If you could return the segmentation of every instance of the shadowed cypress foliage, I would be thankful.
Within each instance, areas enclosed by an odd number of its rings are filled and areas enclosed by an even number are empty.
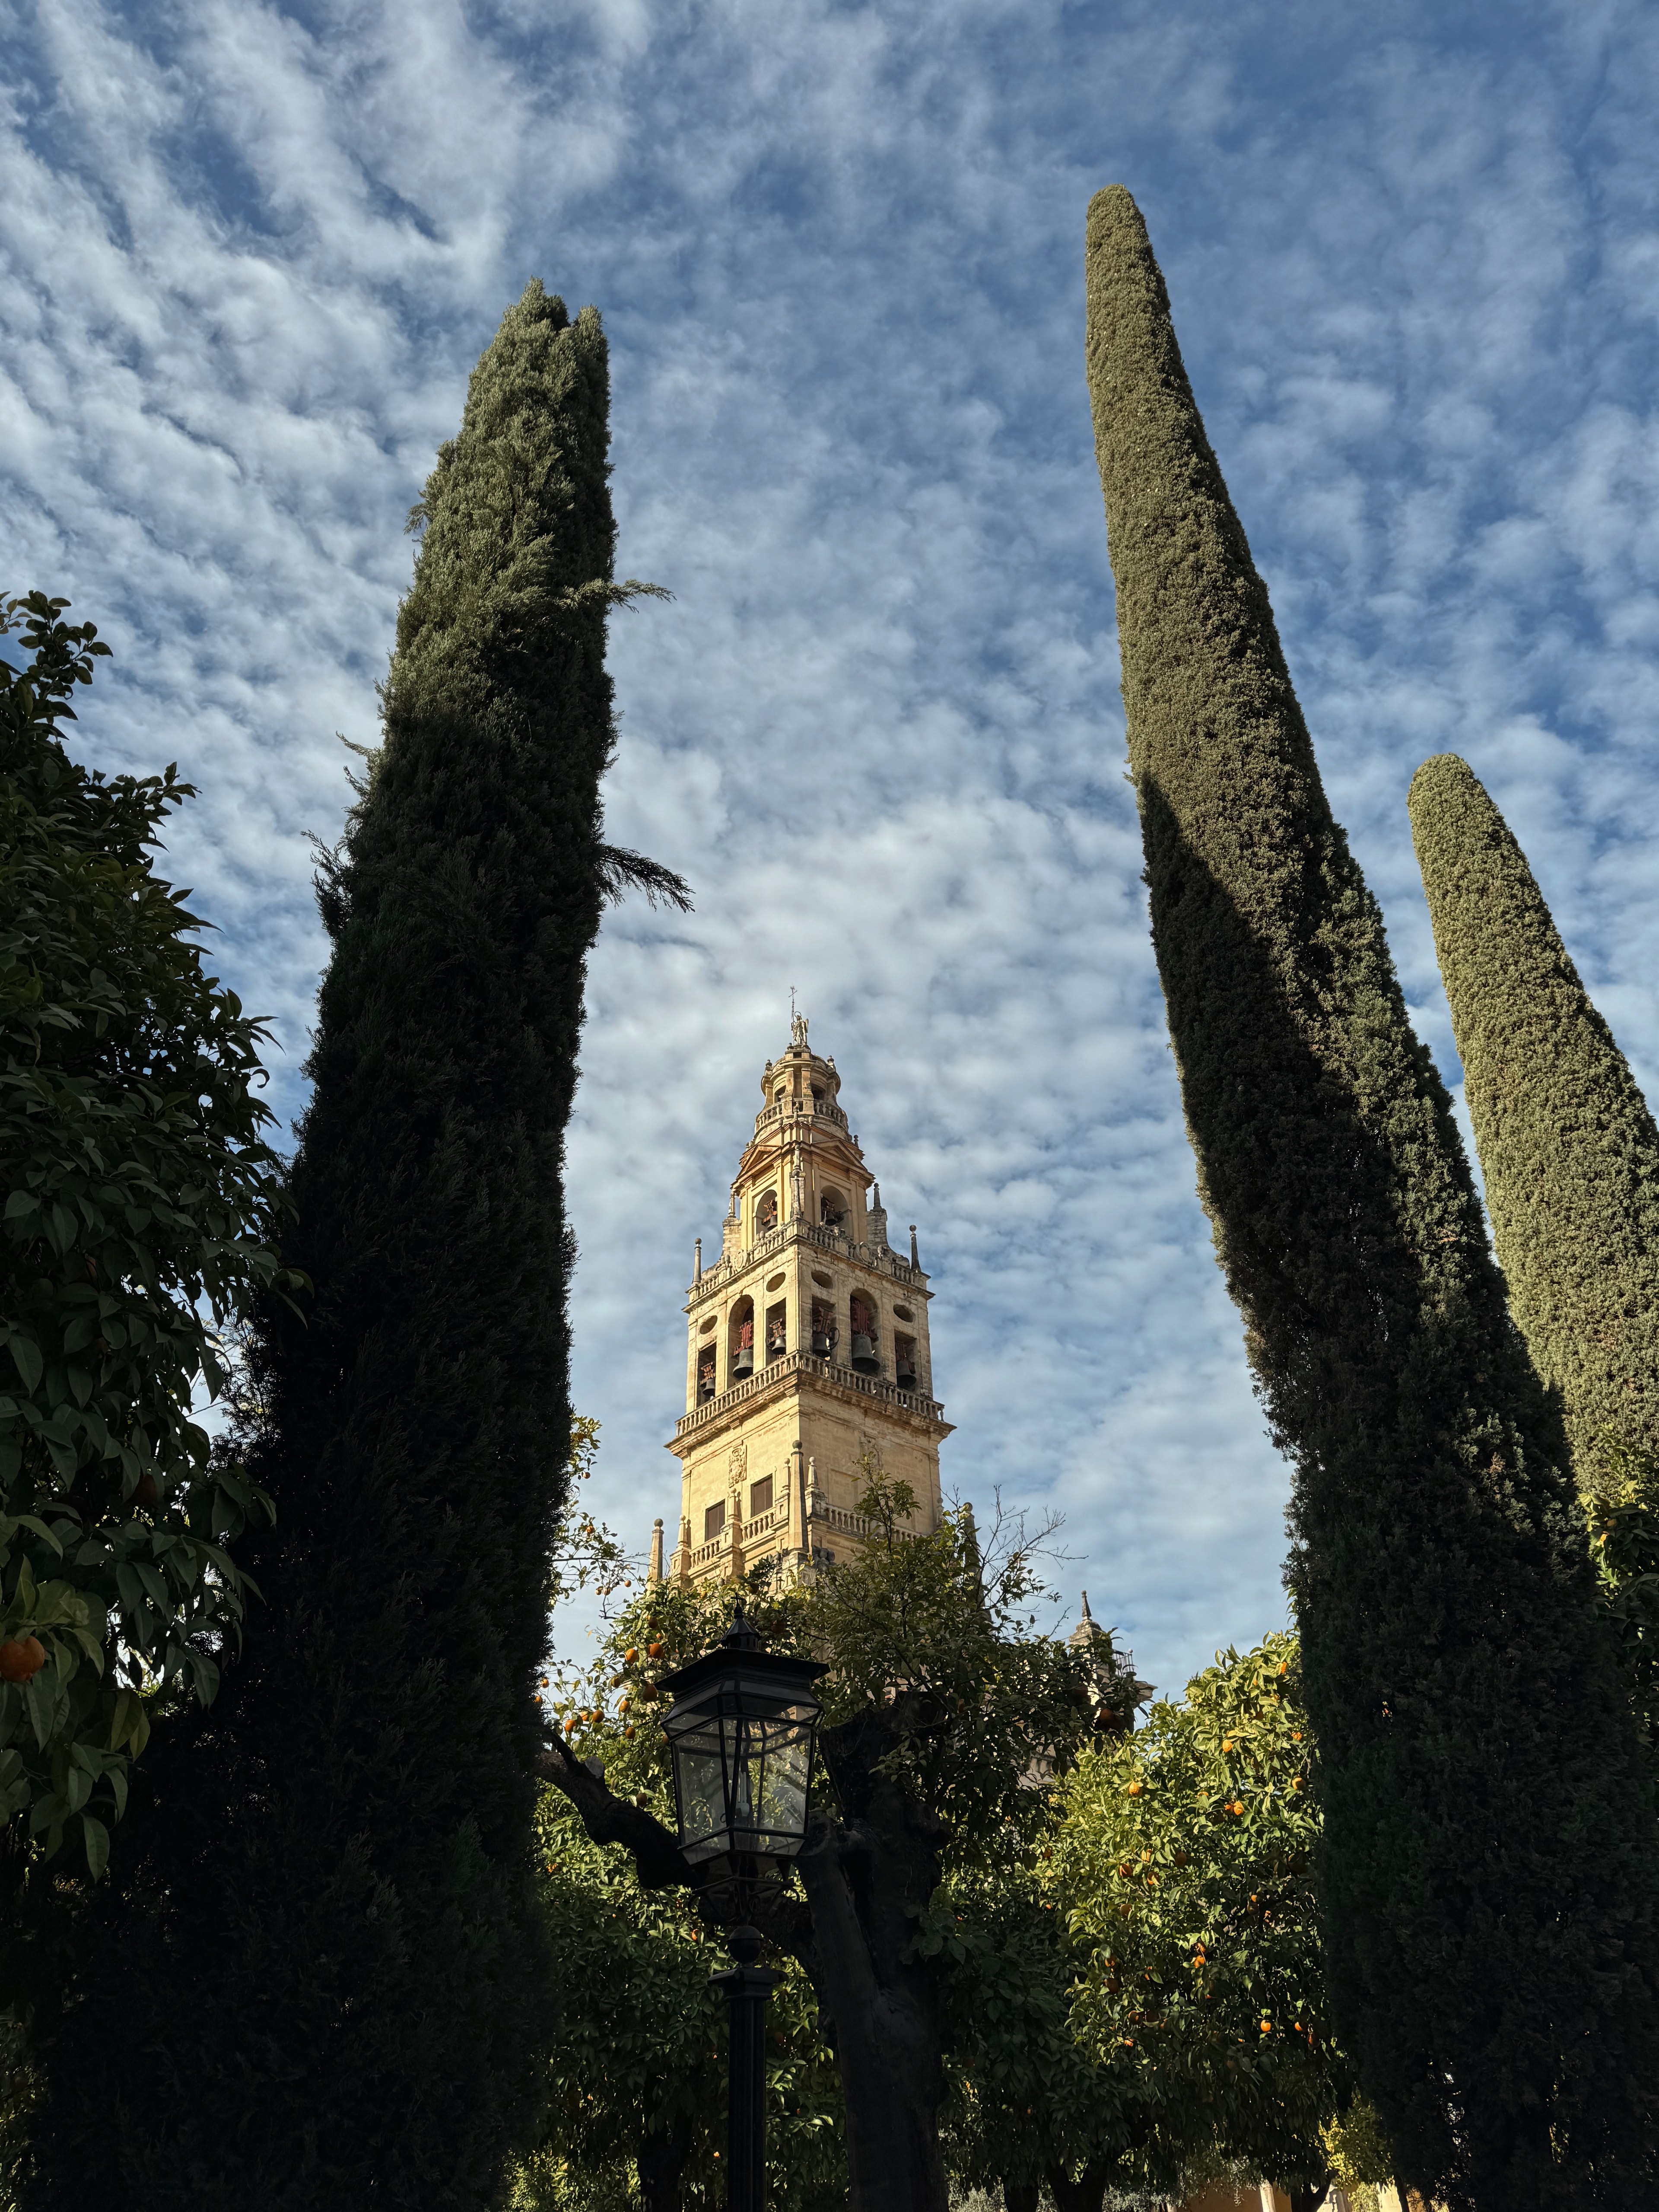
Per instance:
[[[1485,1183],[1486,1207],[1513,1313],[1542,1377],[1558,1392],[1580,1487],[1595,1487],[1598,1443],[1610,1437],[1652,1450],[1659,1437],[1659,1130],[1607,1025],[1588,997],[1519,846],[1486,791],[1462,758],[1446,753],[1425,763],[1413,779],[1407,804]]]
[[[315,1085],[290,1180],[298,1225],[287,1254],[316,1284],[307,1326],[273,1311],[253,1362],[264,1411],[254,1465],[278,1502],[278,1527],[257,1564],[269,1601],[189,1753],[159,1765],[141,1850],[122,1863],[54,2058],[41,2205],[474,2211],[495,2201],[503,2159],[533,2120],[551,2025],[552,1968],[531,1886],[537,1675],[545,1649],[550,1544],[568,1444],[563,1139],[576,1072],[585,959],[620,860],[602,846],[599,783],[614,742],[604,635],[612,576],[606,345],[593,309],[577,318],[532,283],[474,371],[460,436],[442,449],[419,510],[425,528],[384,700],[384,742],[319,889],[332,946],[309,1069]],[[125,1976],[106,1987],[98,1960],[123,1957]]]
[[[1444,1090],[1408,1024],[1377,908],[1329,811],[1267,600],[1192,397],[1144,224],[1127,191],[1109,189],[1089,209],[1088,368],[1117,601],[1129,746],[1144,830],[1153,934],[1203,1200],[1274,1435],[1294,1466],[1291,1567],[1326,1833],[1322,1905],[1337,2027],[1395,2136],[1404,2174],[1452,2206],[1506,2212],[1564,2203],[1575,2189],[1605,2204],[1645,2202],[1655,2131],[1647,2110],[1659,2043],[1647,1974],[1655,1821],[1607,1631],[1601,1620],[1559,1427],[1510,1322]]]

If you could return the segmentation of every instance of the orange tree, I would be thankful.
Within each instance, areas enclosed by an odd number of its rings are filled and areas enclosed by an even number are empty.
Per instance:
[[[239,1641],[248,1582],[225,1547],[268,1503],[197,1418],[199,1398],[218,1396],[226,1381],[220,1332],[286,1282],[272,1246],[283,1212],[280,1162],[264,1139],[271,1116],[257,1097],[263,1027],[204,969],[197,919],[150,866],[163,817],[192,793],[170,767],[162,777],[107,779],[71,760],[62,740],[72,696],[108,648],[40,592],[0,603],[0,631],[21,629],[22,665],[0,660],[0,1153],[6,1164],[0,1275],[0,1824],[25,1844],[2,1855],[12,1885],[25,1881],[31,1858],[69,1849],[70,1869],[100,1875],[159,1686],[167,1703],[216,1696],[221,1658]],[[31,1973],[10,1937],[0,1977],[15,1997]]]
[[[1279,1633],[1242,1656],[1231,1650],[1189,1684],[1184,1703],[1158,1703],[1135,1736],[1086,1752],[1060,1790],[1057,1828],[1044,1865],[1047,1887],[1090,1957],[1071,2014],[1079,2038],[1148,2117],[1133,2178],[1166,2187],[1172,2172],[1237,2168],[1279,2180],[1298,2208],[1319,2202],[1332,2176],[1326,2133],[1353,2105],[1357,2088],[1348,2059],[1333,2040],[1315,1901],[1321,1823],[1313,1795],[1313,1741],[1300,1696],[1297,1640]]]
[[[591,1838],[569,1799],[549,1787],[538,1811],[538,1885],[557,1966],[562,2022],[550,2059],[540,2140],[519,2175],[517,2204],[528,2212],[715,2212],[725,2201],[726,2005],[710,1977],[727,1963],[687,1887],[645,1881],[629,1849]],[[652,1585],[626,1602],[589,1668],[565,1670],[547,1684],[546,1706],[562,1736],[630,1811],[666,1832],[675,1819],[666,1740],[652,1721],[658,1678],[720,1640],[738,1593],[774,1649],[799,1649],[805,1616],[800,1595],[769,1596],[752,1577],[743,1584]],[[782,2212],[824,2212],[847,2200],[839,2081],[805,1972],[787,1958],[768,2013],[769,2202]],[[625,1587],[627,1563],[607,1532],[573,1502],[561,1571],[570,1586],[586,1581],[612,1595]],[[586,1478],[598,1425],[578,1420],[573,1474]]]
[[[838,2065],[844,2102],[849,2201],[857,2212],[943,2212],[948,2197],[940,2126],[947,2100],[947,2053],[966,2027],[956,2007],[975,1987],[970,1961],[941,1919],[940,1882],[952,1868],[964,1875],[1039,1824],[1048,1778],[1071,1759],[1100,1719],[1092,1658],[1033,1632],[1034,1546],[1017,1522],[982,1547],[966,1508],[947,1514],[937,1532],[915,1538],[907,1532],[915,1497],[872,1462],[860,1504],[872,1532],[856,1556],[818,1574],[814,1589],[773,1600],[759,1625],[770,1643],[808,1646],[830,1661],[820,1741],[824,1770],[799,1874],[802,1897],[777,1899],[761,1923],[778,1949],[805,1969]],[[571,1799],[593,1838],[628,1847],[643,1887],[696,1886],[658,1808],[638,1804],[625,1758],[601,1778],[583,1763],[605,1711],[594,1692],[566,1701],[543,1771]],[[661,1673],[714,1640],[706,1620],[683,1641],[666,1607],[705,1603],[695,1592],[661,1592],[646,1601],[664,1607],[657,1635],[626,1646],[608,1687],[624,1751],[653,1744]]]

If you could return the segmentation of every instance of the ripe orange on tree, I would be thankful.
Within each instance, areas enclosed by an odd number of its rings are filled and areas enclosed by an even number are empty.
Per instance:
[[[0,1644],[0,1680],[18,1684],[27,1683],[45,1663],[46,1656],[44,1647],[36,1637],[29,1636]]]

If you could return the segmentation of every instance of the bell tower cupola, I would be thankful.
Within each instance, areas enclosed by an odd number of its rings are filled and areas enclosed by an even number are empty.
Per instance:
[[[858,1510],[861,1467],[875,1460],[915,1492],[915,1533],[937,1528],[941,1509],[938,1445],[951,1431],[932,1392],[928,1287],[912,1233],[908,1254],[892,1249],[878,1191],[842,1107],[836,1063],[811,1048],[806,1017],[794,1017],[788,1048],[762,1071],[762,1105],[733,1180],[716,1264],[703,1267],[699,1238],[690,1295],[686,1408],[668,1445],[683,1464],[680,1536],[668,1571],[683,1580],[741,1573],[769,1557],[793,1575],[859,1542],[868,1531]]]

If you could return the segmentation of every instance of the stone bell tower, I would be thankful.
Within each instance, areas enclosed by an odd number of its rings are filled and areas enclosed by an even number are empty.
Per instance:
[[[809,1048],[806,1018],[795,1017],[789,1049],[762,1074],[763,1106],[733,1182],[719,1261],[704,1269],[700,1239],[690,1297],[686,1408],[668,1445],[684,1468],[679,1540],[667,1571],[681,1580],[733,1576],[774,1555],[791,1574],[855,1545],[868,1527],[857,1511],[860,1456],[867,1451],[915,1491],[915,1533],[938,1528],[941,1509],[938,1445],[951,1431],[931,1392],[927,1279],[920,1267],[913,1228],[908,1255],[889,1246],[885,1211],[840,1103],[836,1066]]]

